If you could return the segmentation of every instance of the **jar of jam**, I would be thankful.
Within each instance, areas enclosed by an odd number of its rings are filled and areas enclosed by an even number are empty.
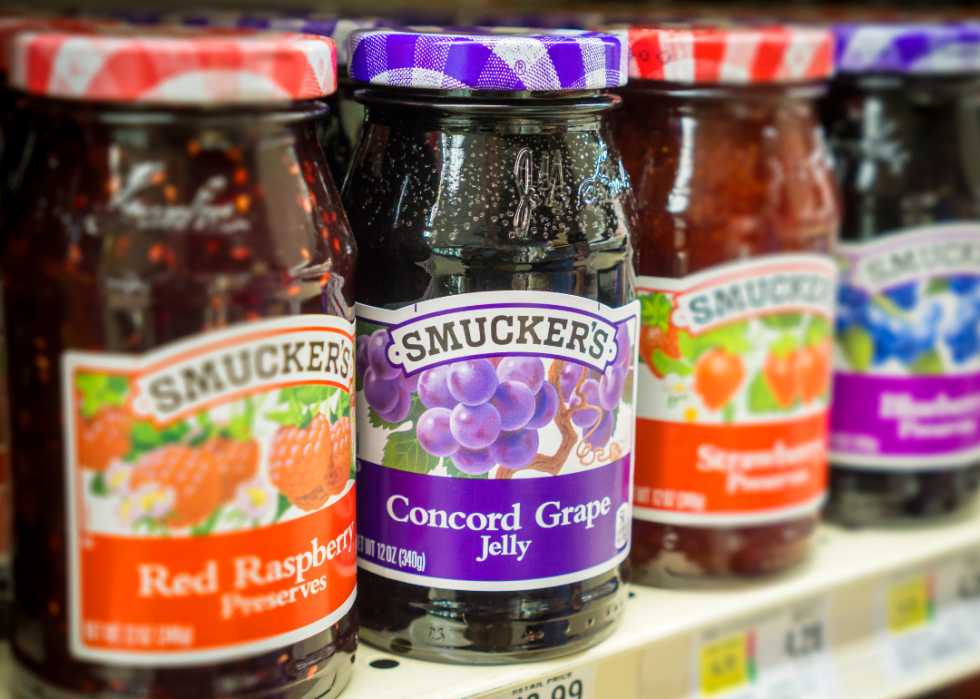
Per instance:
[[[20,697],[71,697],[86,693],[109,697],[334,697],[349,680],[356,642],[352,391],[354,378],[353,239],[316,138],[315,121],[326,109],[317,100],[335,89],[334,46],[329,39],[304,35],[141,30],[92,33],[25,32],[14,39],[11,81],[45,117],[10,224],[3,260],[3,288],[9,352],[15,522],[14,692]]]
[[[639,222],[639,277],[637,294],[642,306],[632,560],[636,582],[665,586],[709,585],[774,574],[804,559],[826,494],[827,430],[835,269],[830,253],[839,223],[839,200],[814,104],[831,69],[831,34],[825,30],[790,26],[702,27],[630,27],[631,80],[621,93],[625,105],[614,118],[617,140],[636,191]]]
[[[632,193],[607,121],[618,99],[604,90],[626,82],[626,41],[613,35],[579,32],[555,36],[510,32],[481,34],[376,30],[351,34],[351,78],[370,84],[355,95],[366,106],[366,119],[342,193],[361,256],[357,278],[359,601],[362,639],[393,652],[430,660],[484,664],[528,661],[572,653],[606,638],[622,615],[627,596],[635,347],[638,307],[634,299]]]
[[[823,119],[835,153],[845,207],[842,241],[838,251],[842,273],[839,289],[828,517],[853,525],[937,516],[960,510],[973,501],[980,483],[980,177],[976,164],[980,158],[980,26],[968,24],[853,24],[837,27],[837,76],[823,105]]]

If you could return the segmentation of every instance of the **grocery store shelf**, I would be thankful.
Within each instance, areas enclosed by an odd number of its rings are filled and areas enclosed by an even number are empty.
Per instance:
[[[716,640],[752,632],[761,657],[753,667],[756,683],[743,679],[741,690],[714,692],[711,697],[746,699],[777,697],[864,699],[904,699],[980,672],[980,510],[955,521],[886,530],[847,531],[827,525],[821,529],[812,559],[798,571],[774,581],[733,590],[682,592],[636,588],[621,626],[607,641],[592,649],[567,658],[533,664],[487,667],[440,665],[394,656],[364,645],[358,650],[354,675],[344,699],[533,699],[534,693],[514,690],[571,672],[586,685],[580,699],[677,699],[697,696],[706,679],[699,665],[702,649]],[[765,638],[788,631],[793,619],[822,626],[817,636],[826,640],[822,653],[766,661]],[[567,677],[564,692],[538,691],[539,699],[570,699]],[[0,678],[9,675],[6,652],[0,654]],[[781,682],[782,692],[766,686],[766,678]],[[785,691],[796,675],[802,689]]]

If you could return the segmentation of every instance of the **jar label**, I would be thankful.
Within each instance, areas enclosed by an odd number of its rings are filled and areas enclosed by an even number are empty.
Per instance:
[[[354,324],[334,316],[306,315],[263,320],[195,336],[140,355],[70,350],[62,355],[70,578],[68,611],[71,652],[82,660],[117,664],[162,666],[217,662],[259,654],[301,641],[333,625],[351,609],[355,598],[355,498],[351,396],[354,373]]]
[[[357,563],[366,570],[388,578],[425,586],[471,590],[517,590],[576,582],[612,569],[628,555],[635,406],[634,373],[639,304],[613,308],[566,293],[504,291],[448,296],[392,311],[358,304],[358,369],[357,398],[360,531]]]
[[[839,294],[835,359],[834,402],[831,424],[831,462],[856,469],[908,470],[964,467],[980,462],[980,224],[959,223],[918,228],[877,238],[873,242],[839,245],[838,252],[842,273]]]
[[[680,279],[640,277],[638,283],[642,327],[639,342],[637,450],[634,518],[680,525],[752,525],[817,511],[822,503],[826,489],[827,429],[836,266],[830,257],[812,254],[780,254],[720,265]]]

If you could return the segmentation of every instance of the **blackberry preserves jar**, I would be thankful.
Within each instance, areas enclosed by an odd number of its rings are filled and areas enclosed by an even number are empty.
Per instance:
[[[366,119],[342,194],[361,254],[357,279],[358,366],[359,610],[363,640],[397,653],[446,662],[507,663],[564,655],[608,637],[623,613],[627,592],[637,304],[634,299],[632,194],[607,122],[618,99],[604,91],[626,81],[626,42],[617,36],[580,32],[558,36],[376,30],[351,34],[350,77],[369,84],[355,95],[366,106]]]
[[[823,105],[823,119],[835,153],[846,212],[838,254],[841,268],[835,357],[834,406],[832,419],[830,495],[827,516],[850,525],[926,518],[956,512],[974,501],[980,480],[980,170],[980,26],[969,24],[854,24],[837,27],[837,76]]]
[[[831,34],[819,29],[786,26],[716,27],[664,26],[630,27],[631,81],[622,91],[624,106],[614,117],[616,137],[637,195],[640,275],[637,293],[642,308],[632,562],[635,582],[665,586],[707,585],[774,574],[804,559],[825,497],[828,413],[835,269],[830,253],[839,223],[839,201],[814,104],[831,69]]]
[[[353,241],[314,131],[323,96],[335,89],[334,46],[329,39],[307,35],[104,30],[95,34],[36,31],[14,38],[11,84],[27,94],[49,127],[39,131],[5,246],[3,289],[11,372],[10,393],[15,514],[14,692],[21,697],[269,697],[335,697],[349,680],[356,643],[352,391],[354,376]]]

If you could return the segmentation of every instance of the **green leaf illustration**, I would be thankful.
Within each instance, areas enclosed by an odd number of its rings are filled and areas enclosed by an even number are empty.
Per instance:
[[[859,372],[865,372],[870,368],[874,354],[874,340],[868,332],[857,326],[852,326],[841,335],[839,339],[840,344],[851,368]]]
[[[427,474],[437,467],[440,459],[425,451],[418,442],[414,429],[409,431],[392,433],[388,438],[382,457],[382,466],[420,474]]]
[[[705,352],[716,347],[720,347],[733,354],[740,355],[744,354],[750,350],[752,345],[745,337],[747,325],[744,321],[727,325],[699,335],[693,336],[686,331],[678,331],[678,346],[683,357],[693,363]]]
[[[668,356],[660,349],[656,349],[652,354],[652,361],[654,366],[661,375],[666,376],[673,373],[683,377],[689,375],[693,372],[693,367],[686,362],[674,359]],[[626,393],[624,389],[624,397]]]
[[[787,330],[799,327],[802,323],[803,319],[803,315],[798,313],[786,313],[782,314],[764,316],[760,319],[762,324],[770,328],[780,330]]]
[[[769,346],[769,352],[774,355],[782,358],[786,357],[794,351],[799,349],[800,343],[796,336],[790,333],[784,333]]]
[[[936,295],[944,293],[949,290],[949,280],[944,278],[940,278],[931,280],[926,287],[925,292],[926,295]]]
[[[811,316],[811,317],[804,333],[803,342],[804,346],[809,346],[817,344],[831,335],[832,331],[831,323],[826,319],[821,316]]]
[[[664,294],[659,291],[639,297],[641,308],[641,322],[643,326],[654,327],[658,327],[665,333],[669,331],[670,323],[670,315],[673,309],[673,305],[670,299]]]
[[[447,458],[445,463],[449,474],[452,478],[473,479],[488,479],[489,473],[474,475],[468,474],[459,470],[451,460],[452,459]]]
[[[130,434],[132,448],[125,460],[132,462],[138,459],[143,453],[167,444],[173,444],[182,442],[190,430],[189,425],[185,422],[178,423],[159,431],[150,422],[134,422]]]
[[[922,353],[917,357],[915,361],[908,365],[908,368],[911,373],[917,375],[939,375],[944,373],[944,368],[941,356],[935,349]]]
[[[109,493],[107,485],[105,481],[104,474],[101,472],[97,472],[90,483],[90,489],[92,494],[98,496],[107,496]]]
[[[292,505],[292,504],[288,497],[281,493],[279,493],[278,497],[276,513],[273,522],[278,522],[285,513]]]
[[[205,522],[204,522],[191,528],[191,534],[194,536],[204,536],[210,534],[214,529],[220,518],[223,507],[218,507]]]
[[[748,400],[748,408],[750,412],[760,413],[773,412],[786,412],[787,410],[780,405],[773,394],[769,385],[761,371],[755,374],[749,387]]]
[[[112,375],[79,372],[76,377],[76,385],[82,396],[81,410],[83,417],[90,418],[94,416],[107,406],[118,407],[125,405],[129,387],[128,380],[124,377]]]

